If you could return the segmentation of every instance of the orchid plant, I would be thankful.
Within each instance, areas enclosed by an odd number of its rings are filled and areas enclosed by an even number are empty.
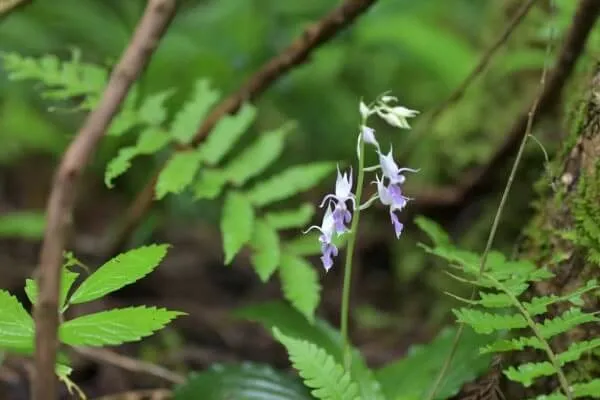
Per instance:
[[[367,125],[370,116],[377,115],[394,128],[411,129],[407,119],[417,116],[418,111],[397,105],[398,98],[384,94],[368,105],[360,100],[359,107],[361,118],[357,143],[358,174],[356,192],[352,193],[353,179],[352,166],[348,172],[342,173],[338,167],[334,193],[326,195],[320,205],[321,208],[326,207],[321,226],[311,225],[304,233],[317,228],[320,232],[319,240],[322,252],[321,261],[326,272],[332,268],[338,250],[333,241],[334,235],[340,236],[346,234],[350,235],[345,262],[341,317],[341,330],[346,356],[346,364],[349,364],[348,322],[352,261],[361,210],[367,209],[378,200],[389,209],[390,218],[396,237],[400,238],[404,225],[400,222],[398,215],[411,199],[403,194],[402,185],[405,181],[404,172],[419,172],[415,169],[399,167],[393,157],[393,150],[391,146],[388,154],[383,154],[375,135],[375,129]],[[366,172],[376,172],[372,184],[377,184],[377,192],[361,205],[361,198]],[[365,144],[373,146],[378,156],[379,164],[366,168],[364,164]]]

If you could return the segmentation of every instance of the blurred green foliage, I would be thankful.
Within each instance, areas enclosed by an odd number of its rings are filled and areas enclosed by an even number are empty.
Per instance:
[[[395,134],[382,124],[376,125],[384,150],[391,144],[401,153],[400,163],[421,170],[411,181],[416,186],[455,183],[466,169],[486,162],[503,139],[515,116],[533,97],[546,56],[548,41],[555,41],[551,48],[556,50],[577,5],[571,0],[553,0],[556,12],[552,14],[549,0],[539,2],[460,101],[452,105],[431,125],[426,113],[442,103],[472,70],[491,43],[495,41],[522,2],[517,0],[380,0],[364,15],[312,54],[308,62],[285,75],[256,100],[258,112],[252,133],[238,145],[242,149],[261,132],[271,130],[291,120],[296,122],[281,160],[272,170],[296,163],[338,160],[348,163],[355,158],[359,98],[371,99],[389,89],[400,96],[400,103],[423,112],[410,133]],[[178,2],[178,13],[140,81],[134,101],[141,103],[164,92],[167,115],[174,116],[194,93],[196,82],[205,77],[221,95],[232,93],[263,64],[295,40],[305,28],[341,3],[333,0],[281,1],[277,0],[186,0]],[[77,53],[83,63],[98,65],[108,74],[126,45],[147,2],[140,0],[62,0],[55,2],[36,1],[0,19],[0,52],[16,52],[24,56],[53,55],[65,61]],[[65,102],[40,97],[40,85],[24,82],[9,82],[0,65],[0,163],[12,163],[28,152],[44,152],[59,156],[82,122],[83,112],[75,110],[82,100],[76,96]],[[414,250],[415,241],[405,237],[394,249],[394,264],[403,280],[415,279],[426,265],[421,254]],[[115,189],[132,195],[141,188],[148,176],[163,160],[164,155],[143,156],[117,184]],[[179,195],[163,202],[170,216],[216,218],[217,212],[209,205],[200,207]],[[99,175],[122,147],[135,145],[135,135],[107,136],[95,162]],[[481,220],[477,224],[469,217],[473,232],[465,237],[469,248],[480,246],[496,204],[489,203],[473,214]],[[600,47],[597,33],[588,47],[589,55]],[[516,206],[519,211],[526,209],[530,200],[523,196]],[[459,224],[465,215],[448,216]],[[523,222],[519,219],[513,226],[518,230]]]

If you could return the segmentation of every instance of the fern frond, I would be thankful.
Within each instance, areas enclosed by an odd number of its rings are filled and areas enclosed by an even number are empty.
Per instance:
[[[512,351],[518,351],[522,350],[526,347],[532,347],[540,350],[544,349],[544,343],[538,338],[534,336],[529,337],[521,337],[509,340],[505,339],[499,340],[489,345],[484,346],[479,351],[484,354],[487,353],[503,352]]]
[[[294,367],[298,370],[300,375],[303,379],[306,386],[314,389],[311,393],[320,400],[359,400],[357,383],[352,382],[350,375],[343,369],[341,365],[337,364],[332,356],[328,354],[321,348],[305,340],[300,340],[284,335],[278,328],[273,328],[273,334],[276,339],[286,347],[291,361]]]
[[[520,383],[527,388],[532,385],[535,379],[545,376],[551,376],[557,373],[556,369],[548,360],[543,362],[521,364],[516,368],[512,366],[502,372],[511,380]]]
[[[553,319],[547,319],[541,324],[537,324],[539,332],[544,339],[547,339],[559,334],[566,332],[575,327],[588,322],[596,322],[600,320],[595,315],[583,312],[580,308],[573,307]]]

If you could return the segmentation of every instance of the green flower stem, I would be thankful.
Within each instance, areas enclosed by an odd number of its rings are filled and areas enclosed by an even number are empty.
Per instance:
[[[364,142],[361,137],[360,144],[360,150],[357,184],[355,203],[357,206],[354,211],[353,220],[351,226],[349,241],[346,251],[346,256],[344,270],[344,275],[342,299],[341,320],[341,331],[343,343],[344,360],[344,364],[347,370],[350,370],[351,356],[348,334],[349,304],[351,282],[352,270],[352,264],[354,249],[358,232],[357,231],[360,215],[361,193],[362,195],[364,180],[364,153],[365,147]]]

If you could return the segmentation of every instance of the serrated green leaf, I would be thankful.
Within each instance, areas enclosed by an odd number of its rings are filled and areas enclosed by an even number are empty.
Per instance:
[[[521,337],[513,339],[508,340],[502,339],[483,347],[479,350],[483,354],[500,352],[513,351],[518,351],[522,350],[527,346],[542,350],[546,348],[544,344],[539,338],[532,336],[530,337]]]
[[[191,141],[204,118],[210,109],[216,102],[220,96],[219,92],[211,89],[208,81],[203,79],[196,82],[192,98],[175,116],[170,128],[171,136],[183,144],[187,144]]]
[[[201,151],[203,160],[209,165],[213,166],[220,162],[223,158],[231,149],[237,141],[247,130],[253,121],[256,115],[256,109],[248,103],[243,105],[239,111],[234,115],[229,115],[221,119],[216,125],[213,130],[199,150]]]
[[[164,122],[167,116],[167,111],[164,103],[168,98],[172,96],[175,91],[172,88],[152,95],[145,99],[137,112],[137,114],[140,120],[150,125],[159,126]]]
[[[282,200],[309,189],[316,185],[335,169],[335,164],[327,162],[306,165],[294,166],[266,180],[259,183],[248,191],[247,195],[252,203],[258,207],[263,207],[274,202]]]
[[[241,249],[246,244],[250,241],[252,237],[255,215],[252,207],[245,195],[231,190],[225,200],[221,222],[221,231],[223,239],[223,244],[225,256],[225,264],[230,264],[234,257]]]
[[[273,211],[265,214],[265,220],[269,225],[278,230],[282,229],[297,228],[306,226],[310,221],[315,211],[315,207],[310,203],[304,203],[299,208],[291,210]]]
[[[541,324],[536,324],[541,335],[545,340],[556,335],[567,331],[582,324],[590,322],[596,322],[600,320],[595,315],[583,312],[580,308],[574,307],[566,311],[559,316],[552,319],[547,319]]]
[[[283,254],[281,258],[280,274],[283,292],[286,299],[312,323],[314,322],[314,314],[319,302],[321,288],[317,274],[311,264],[299,257],[287,254]]]
[[[376,376],[381,385],[387,399],[421,399],[425,398],[445,362],[455,337],[456,328],[449,328],[443,330],[432,342],[421,345],[412,346],[405,357],[390,363],[376,371]],[[472,381],[488,368],[492,357],[488,355],[482,356],[477,349],[494,339],[490,336],[476,334],[470,329],[465,329],[457,347],[447,374],[438,389],[435,400],[447,399],[453,397],[460,389],[464,383]]]
[[[103,265],[84,281],[77,289],[69,300],[69,304],[77,304],[87,302],[98,299],[109,293],[113,292],[142,278],[154,270],[165,256],[169,245],[156,245],[152,245],[140,247],[121,254],[113,258]]]
[[[63,266],[61,274],[60,294],[60,298],[59,303],[61,308],[65,306],[65,302],[69,291],[80,273],[70,271]],[[37,285],[34,279],[26,279],[25,287],[25,291],[28,298],[33,305],[35,305],[37,301],[38,289]]]
[[[167,163],[167,164],[160,174],[156,186],[156,199],[162,199],[167,193],[181,193],[186,187],[192,183],[200,167],[201,163],[200,153],[197,151],[186,151],[182,152],[177,152]]]
[[[527,322],[524,317],[520,314],[505,315],[489,313],[474,309],[466,308],[452,310],[457,317],[457,321],[465,323],[469,325],[478,333],[485,334],[489,334],[495,331],[501,330],[516,329],[528,327]]]
[[[241,154],[230,162],[223,170],[233,184],[240,187],[250,179],[260,174],[274,162],[280,156],[283,149],[287,130],[283,128],[262,134],[255,142],[243,150]]]
[[[310,342],[324,349],[328,354],[332,355],[337,363],[343,363],[343,343],[340,333],[323,320],[317,318],[312,325],[303,314],[286,303],[277,301],[271,302],[247,306],[233,312],[237,317],[246,319],[260,323],[266,330],[271,331],[276,327],[287,335]],[[367,367],[360,352],[353,347],[351,361],[351,375],[358,384],[360,393],[362,399],[382,400],[386,399],[381,392],[381,387],[373,375],[372,371]]]
[[[254,223],[254,229],[250,245],[253,250],[251,256],[251,261],[262,282],[267,282],[277,268],[280,262],[280,248],[279,237],[276,231],[262,220],[259,220]]]
[[[588,382],[582,383],[578,383],[571,385],[573,394],[577,398],[584,398],[588,396],[592,398],[599,399],[600,397],[600,379],[595,379]]]
[[[497,293],[479,292],[480,298],[476,303],[484,307],[489,308],[502,308],[509,307],[514,305],[511,299],[511,297],[504,293]]]
[[[255,400],[310,400],[314,399],[301,381],[289,375],[273,369],[268,365],[259,364],[246,362],[240,365],[224,365],[218,364],[205,371],[198,373],[192,373],[185,382],[177,387],[174,391],[174,400],[215,400],[232,399]]]
[[[0,215],[0,237],[9,238],[19,238],[36,240],[43,237],[46,224],[45,213],[32,211],[21,211]]]
[[[527,388],[532,385],[535,379],[544,376],[551,376],[556,374],[557,372],[553,365],[549,361],[533,363],[528,363],[520,365],[516,368],[512,366],[502,372],[511,380],[520,383]]]
[[[163,130],[152,127],[141,132],[138,138],[136,145],[128,147],[121,148],[116,157],[109,162],[106,169],[104,180],[107,187],[112,188],[114,179],[115,179],[127,171],[131,167],[131,163],[134,158],[141,155],[149,155],[157,152],[166,146],[170,140],[169,136]]]
[[[203,169],[200,174],[197,180],[193,185],[193,191],[196,199],[214,199],[220,194],[227,181],[226,175],[220,170]]]
[[[95,346],[116,345],[128,342],[138,341],[152,334],[163,327],[178,316],[185,315],[185,313],[153,307],[140,306],[120,309],[114,309],[86,315],[65,322],[59,328],[59,335],[61,342],[74,346]]]
[[[588,341],[575,342],[571,344],[567,350],[557,355],[557,358],[561,365],[579,360],[583,354],[591,351],[599,347],[600,347],[600,338],[596,338]]]
[[[449,235],[445,232],[443,228],[432,220],[421,216],[419,216],[414,219],[415,224],[423,231],[426,233],[433,242],[435,246],[442,246],[450,244],[450,239]]]
[[[7,291],[0,290],[0,348],[17,349],[25,351],[32,351],[34,344],[34,323],[31,317],[27,312],[19,301]]]
[[[352,382],[350,375],[343,369],[341,365],[337,364],[334,358],[321,348],[312,343],[285,335],[279,329],[273,328],[273,336],[286,347],[293,366],[299,371],[299,375],[304,379],[304,384],[308,387],[314,389],[311,393],[319,399],[326,400],[359,400],[358,389],[356,383]]]
[[[583,286],[566,295],[560,296],[553,295],[547,296],[535,297],[529,302],[524,302],[523,305],[526,310],[532,315],[537,315],[545,313],[547,311],[547,307],[552,304],[563,301],[568,301],[575,305],[582,305],[581,295],[598,288],[596,280],[590,280]]]

